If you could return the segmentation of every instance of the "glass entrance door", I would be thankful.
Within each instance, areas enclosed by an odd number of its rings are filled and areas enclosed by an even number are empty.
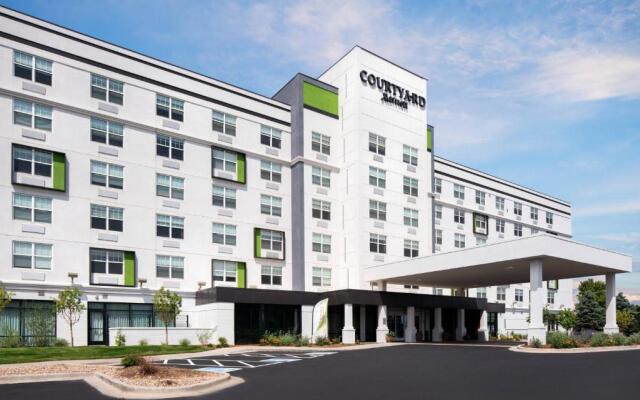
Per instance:
[[[106,344],[105,334],[106,332],[104,324],[105,324],[105,320],[104,311],[95,309],[89,309],[89,320],[88,345],[102,345]]]
[[[393,312],[388,315],[387,321],[388,329],[395,334],[395,339],[398,341],[404,341],[405,318],[405,314],[397,313]]]

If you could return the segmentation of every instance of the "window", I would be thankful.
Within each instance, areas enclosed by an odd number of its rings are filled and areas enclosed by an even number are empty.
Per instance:
[[[523,302],[524,300],[524,293],[523,289],[520,289],[516,288],[515,291],[515,301],[518,302]]]
[[[282,131],[265,125],[261,125],[261,144],[276,148],[281,148],[282,135]]]
[[[497,289],[497,301],[506,301],[506,287],[504,286],[498,286]]]
[[[218,244],[236,246],[236,225],[217,223],[213,223],[212,227],[213,233],[212,242]]]
[[[404,178],[403,176],[403,193],[412,196],[417,197],[418,195],[418,180],[416,179],[410,178],[405,176]]]
[[[500,219],[496,219],[496,232],[500,233],[504,233],[505,229],[505,220]]]
[[[418,227],[418,210],[413,209],[409,208],[404,208],[404,225],[407,226]]]
[[[184,117],[184,101],[167,96],[158,94],[156,96],[156,114],[159,116],[172,119],[178,121],[183,121]]]
[[[481,205],[485,205],[485,192],[480,191],[476,190],[475,193],[475,198],[476,204]]]
[[[486,238],[482,238],[476,237],[476,246],[486,245],[487,239]]]
[[[466,245],[465,234],[455,233],[454,238],[454,244],[455,248],[465,248]]]
[[[228,282],[236,282],[237,266],[237,262],[218,260],[212,260],[213,268],[213,281]]]
[[[274,216],[282,216],[282,198],[274,196],[266,195],[261,195],[261,213],[264,214]]]
[[[411,165],[416,166],[418,165],[418,149],[415,148],[407,145],[403,145],[403,162]]]
[[[123,105],[123,82],[95,74],[91,74],[91,97],[119,105]]]
[[[460,224],[464,224],[465,222],[465,212],[464,210],[455,208],[454,211],[454,222]]]
[[[281,182],[282,180],[281,165],[273,162],[261,160],[261,178],[267,180],[275,182]]]
[[[319,185],[325,187],[330,187],[331,179],[331,170],[322,168],[314,166],[312,168],[312,184]]]
[[[386,188],[386,171],[375,167],[369,166],[369,184],[381,188]]]
[[[312,199],[312,217],[315,218],[325,220],[331,220],[331,204],[330,202],[317,199]]]
[[[236,117],[228,114],[213,110],[212,115],[212,131],[223,133],[230,136],[236,136]]]
[[[539,220],[538,219],[538,209],[534,207],[530,207],[530,218],[535,221]]]
[[[419,253],[419,242],[417,241],[405,239],[404,242],[404,256],[413,258],[414,257],[418,257]]]
[[[183,160],[184,154],[184,140],[164,135],[158,134],[156,142],[156,154],[159,156],[165,157],[178,160]]]
[[[91,160],[91,184],[113,188],[122,189],[123,187],[123,166],[112,164]]]
[[[36,129],[47,131],[52,131],[52,107],[40,104],[17,99],[13,99],[13,110],[14,124],[25,126]]]
[[[386,221],[386,203],[379,201],[373,200],[369,200],[369,217],[373,219],[381,220],[382,221]]]
[[[328,155],[330,155],[330,137],[326,135],[316,132],[312,132],[312,150]]]
[[[369,151],[384,156],[386,152],[386,139],[383,137],[369,132]]]
[[[213,168],[219,170],[236,173],[237,168],[237,152],[231,151],[216,147],[213,150]]]
[[[516,222],[514,225],[514,235],[517,237],[522,237],[523,233],[523,228],[522,224],[518,224]]]
[[[437,220],[441,220],[442,218],[442,205],[438,204],[436,204],[435,207],[435,219]]]
[[[482,299],[486,299],[487,297],[487,288],[485,287],[480,287],[476,289],[476,297]]]
[[[465,196],[465,188],[463,185],[455,184],[454,185],[454,198],[461,200],[464,200]]]
[[[370,236],[370,252],[377,253],[386,254],[387,238],[386,236],[371,233]]]
[[[119,147],[123,147],[123,125],[105,120],[96,118],[91,118],[91,140],[95,142],[103,143]]]
[[[331,235],[320,234],[318,233],[312,233],[312,251],[321,253],[330,254],[331,252]]]
[[[225,208],[234,209],[236,208],[236,189],[223,186],[213,185],[213,205]]]
[[[483,235],[487,235],[488,233],[488,216],[474,213],[473,216],[474,230],[473,228],[474,233]]]
[[[38,269],[43,269],[50,270],[52,265],[52,244],[47,244],[19,241],[13,241],[13,268]]]
[[[14,76],[50,86],[52,85],[52,62],[43,58],[19,51],[14,51]]]
[[[522,203],[516,202],[514,202],[514,208],[513,210],[515,215],[520,216],[522,216]]]
[[[123,208],[113,207],[109,207],[101,205],[91,204],[91,228],[105,230],[121,232],[123,231]]]
[[[182,217],[171,216],[169,215],[157,214],[156,223],[156,230],[157,236],[161,237],[165,237],[177,239],[184,239],[184,218]]]
[[[52,219],[52,199],[50,198],[35,196],[19,193],[13,193],[13,218],[17,220],[21,220],[33,222],[51,223]]]
[[[124,267],[124,253],[121,251],[116,251],[90,248],[90,269],[92,274],[99,274],[122,275]]]
[[[496,196],[495,201],[496,201],[495,205],[497,210],[502,211],[504,211],[505,201],[505,199],[501,197]]]
[[[318,286],[327,287],[331,286],[331,268],[312,267],[312,286]]]
[[[156,195],[158,196],[181,200],[185,199],[184,198],[184,178],[161,174],[156,174]]]
[[[32,148],[15,145],[13,148],[13,166],[14,172],[18,172],[47,177],[52,177],[53,154],[51,152]]]
[[[283,251],[283,232],[261,229],[260,240],[261,238],[261,249],[266,250],[279,251]]]
[[[434,192],[440,194],[442,193],[442,180],[439,178],[434,178]]]
[[[554,304],[555,302],[555,291],[551,290],[548,290],[547,293],[547,303],[550,304]]]
[[[553,214],[550,212],[545,212],[546,222],[547,224],[552,225],[553,223]]]
[[[279,286],[282,285],[282,267],[276,266],[267,266],[263,265],[261,268],[261,283],[264,285],[275,285]]]
[[[172,256],[160,255],[156,255],[156,277],[160,278],[183,279],[184,277],[184,257]]]
[[[435,233],[435,244],[438,245],[442,245],[442,230],[436,230]]]

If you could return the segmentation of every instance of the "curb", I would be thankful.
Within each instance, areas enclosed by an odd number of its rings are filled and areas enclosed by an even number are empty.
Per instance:
[[[624,346],[615,346],[593,347],[583,347],[563,349],[543,348],[537,348],[523,347],[526,345],[520,345],[508,348],[511,351],[532,354],[578,354],[593,353],[612,352],[627,351],[640,350],[640,345]]]

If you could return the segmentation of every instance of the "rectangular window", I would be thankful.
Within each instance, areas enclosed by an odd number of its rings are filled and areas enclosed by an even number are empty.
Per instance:
[[[515,289],[515,301],[518,302],[523,302],[524,300],[524,293],[523,289]]]
[[[547,224],[552,225],[553,223],[553,214],[550,212],[545,212],[546,222]]]
[[[330,254],[331,252],[331,235],[320,234],[318,233],[312,233],[312,251],[321,253]]]
[[[488,216],[480,214],[475,214],[474,212],[473,217],[474,229],[474,233],[483,235],[487,235],[488,233]]]
[[[236,282],[237,268],[237,262],[218,260],[212,260],[213,270],[213,281],[226,282]]]
[[[442,245],[442,230],[436,230],[435,233],[435,244],[438,245]]]
[[[156,94],[156,114],[159,116],[172,119],[178,121],[184,121],[184,101],[164,95]]]
[[[123,147],[123,125],[118,123],[113,122],[97,118],[91,118],[91,141],[97,142],[119,147]]]
[[[386,203],[379,201],[373,200],[369,200],[369,217],[373,219],[381,220],[382,221],[386,221]]]
[[[35,243],[22,241],[13,241],[13,268],[38,269],[50,270],[52,267],[52,245],[50,244]]]
[[[416,166],[418,165],[418,149],[415,148],[407,145],[403,145],[403,162],[411,165]]]
[[[325,187],[330,187],[331,181],[331,170],[314,166],[312,168],[312,183],[315,185],[319,185]]]
[[[555,302],[555,291],[551,290],[548,290],[547,293],[547,303],[550,304],[554,304]]]
[[[487,297],[487,288],[485,287],[480,287],[476,289],[476,297],[482,299],[486,299]]]
[[[496,232],[500,233],[504,233],[505,229],[505,220],[500,219],[496,219]]]
[[[377,253],[386,254],[387,241],[387,237],[385,235],[381,235],[370,233],[370,252]]]
[[[380,155],[384,156],[386,152],[386,140],[384,137],[377,135],[373,133],[369,133],[369,151]]]
[[[52,219],[52,198],[36,196],[13,192],[13,218],[16,220],[21,220],[33,222],[51,223]]]
[[[408,208],[404,208],[404,215],[403,222],[405,226],[419,227],[418,226],[418,217],[419,211],[414,209]]]
[[[52,107],[41,104],[17,99],[13,99],[13,112],[14,124],[25,126],[39,130],[50,131],[52,130]]]
[[[437,220],[441,220],[442,218],[442,205],[438,204],[436,204],[435,207],[435,219]]]
[[[466,246],[466,241],[465,236],[464,234],[456,233],[455,232],[454,239],[454,244],[455,248],[465,248]]]
[[[212,115],[212,131],[219,132],[231,136],[236,136],[236,117],[225,113],[213,110]]]
[[[481,238],[477,237],[476,240],[476,246],[485,245],[487,241],[486,238]]]
[[[282,131],[265,125],[261,125],[261,144],[280,149],[282,140]]]
[[[381,188],[386,188],[386,171],[375,167],[369,166],[369,184]]]
[[[53,153],[48,151],[16,145],[13,145],[13,171],[23,173],[46,177],[52,177]]]
[[[50,86],[52,85],[52,61],[16,50],[14,53],[14,76]]]
[[[453,195],[454,193],[454,198],[461,200],[464,200],[465,196],[465,187],[462,185],[458,184],[454,184],[454,190]]]
[[[156,255],[156,277],[160,278],[179,279],[184,279],[184,257],[161,255]]]
[[[123,82],[95,74],[91,74],[91,97],[101,100],[120,105],[123,105],[123,89],[124,85]]]
[[[156,174],[156,195],[173,199],[184,200],[184,178],[177,177],[163,174]]]
[[[90,273],[95,274],[123,275],[124,269],[124,252],[121,251],[98,249],[90,248]]]
[[[236,229],[237,231],[236,225],[217,223],[213,223],[212,226],[213,235],[212,238],[213,243],[227,245],[235,246],[237,242],[237,236]]]
[[[312,285],[314,286],[327,287],[331,286],[331,268],[312,267]]]
[[[269,161],[261,160],[261,178],[267,180],[280,183],[282,180],[282,165]]]
[[[514,235],[517,237],[522,237],[523,233],[523,228],[522,224],[518,224],[516,222],[514,225]]]
[[[123,232],[123,208],[102,206],[104,205],[91,204],[91,228],[96,229],[106,230],[119,232]]]
[[[475,200],[477,205],[485,205],[485,192],[480,191],[476,190],[475,193]]]
[[[413,178],[408,177],[404,176],[406,177],[403,177],[403,193],[411,196],[416,197],[418,196],[418,180]]]
[[[101,186],[119,189],[123,189],[123,166],[91,160],[91,184]]]
[[[495,205],[497,210],[502,211],[504,211],[505,203],[505,199],[501,197],[496,196],[495,201]]]
[[[184,239],[184,217],[169,216],[171,215],[156,214],[156,233],[158,237],[164,237],[178,239]]]
[[[283,232],[264,229],[260,229],[261,249],[263,250],[282,251],[284,247],[283,244],[284,237],[283,236]]]
[[[264,214],[274,216],[278,216],[278,217],[282,215],[282,198],[274,196],[266,195],[262,194],[261,197],[261,213]]]
[[[269,285],[282,286],[282,267],[278,266],[273,266],[261,265],[261,283],[264,285]]]
[[[514,208],[513,210],[515,215],[520,216],[522,216],[522,203],[516,202],[514,202]]]
[[[236,209],[236,189],[223,186],[213,185],[213,205],[215,206],[232,209]]]
[[[530,218],[535,221],[539,220],[538,219],[538,209],[534,207],[530,207]]]
[[[440,194],[442,193],[442,180],[439,178],[434,178],[434,192]]]
[[[454,211],[454,222],[458,224],[465,224],[465,212],[464,210],[455,208]]]
[[[312,132],[312,140],[311,142],[312,146],[312,150],[328,155],[330,155],[330,137],[326,135],[316,132]]]
[[[417,241],[405,239],[404,242],[404,256],[407,257],[412,257],[410,258],[418,257],[419,253],[419,242]]]
[[[498,286],[497,289],[497,301],[506,301],[506,287],[504,286]]]
[[[156,154],[159,156],[165,157],[177,160],[183,160],[184,154],[184,140],[164,135],[158,134],[156,138]]]
[[[226,150],[221,148],[215,147],[213,150],[213,166],[214,170],[219,170],[234,173],[236,173],[237,169],[238,155],[235,151]]]
[[[315,218],[325,220],[331,220],[331,204],[330,202],[317,199],[312,199],[312,217]]]

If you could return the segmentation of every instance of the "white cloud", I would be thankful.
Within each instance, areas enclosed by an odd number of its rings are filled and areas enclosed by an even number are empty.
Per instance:
[[[625,233],[614,233],[595,235],[594,238],[602,240],[609,241],[617,242],[627,244],[640,244],[640,232],[629,232]]]
[[[576,217],[580,217],[601,216],[606,215],[627,214],[640,212],[640,201],[627,201],[629,202],[618,203],[614,203],[585,207],[577,208],[573,211]]]

